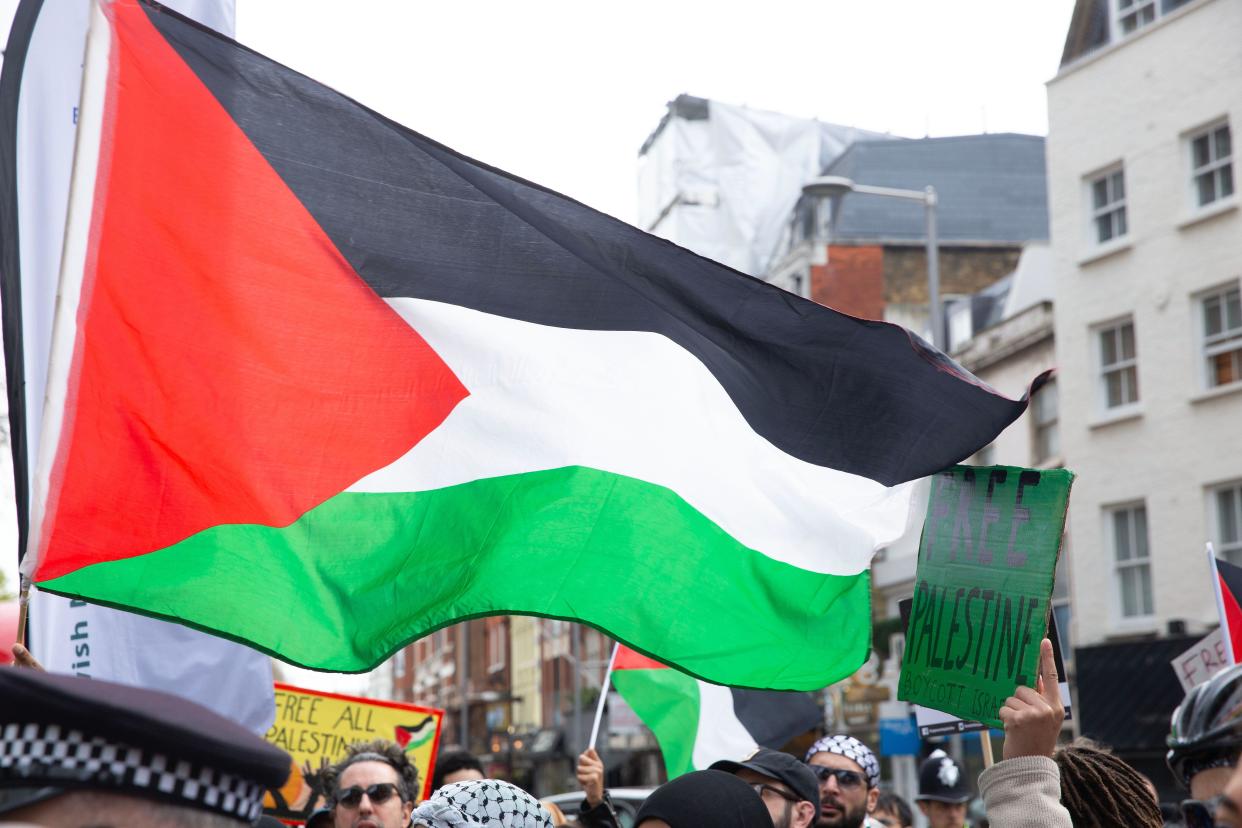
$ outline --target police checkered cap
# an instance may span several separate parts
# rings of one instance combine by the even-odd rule
[[[253,822],[261,815],[263,793],[284,783],[292,765],[289,755],[232,721],[188,700],[166,693],[93,679],[18,669],[0,670],[0,788],[106,791],[143,797],[222,815],[242,822]],[[20,807],[21,797],[7,803],[7,808]]]
[[[860,766],[867,778],[869,787],[874,788],[878,786],[880,781],[880,765],[873,751],[855,737],[839,734],[822,738],[813,744],[806,754],[805,761],[809,761],[814,754],[822,752],[834,753],[852,760]]]
[[[51,784],[59,787],[147,794],[154,798],[213,812],[245,822],[254,822],[262,813],[263,786],[240,777],[133,745],[85,735],[81,730],[65,730],[59,724],[6,724],[0,732],[0,785]]]
[[[551,813],[529,794],[509,783],[498,780],[472,780],[447,785],[436,791],[430,799],[418,805],[412,815],[412,825],[434,828],[472,828],[477,825],[498,828],[553,828],[554,822]]]

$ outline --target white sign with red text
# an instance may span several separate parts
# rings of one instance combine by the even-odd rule
[[[1218,628],[1174,659],[1171,664],[1186,693],[1194,687],[1210,678],[1222,669],[1230,665],[1222,632]]]

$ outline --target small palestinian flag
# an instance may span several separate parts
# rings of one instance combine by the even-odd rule
[[[619,646],[613,665],[612,683],[628,704],[653,732],[660,746],[669,779],[691,771],[705,769],[718,760],[740,760],[761,746],[778,750],[796,737],[822,724],[824,716],[810,694],[751,690],[721,686],[699,680],[644,656],[624,646]]]
[[[436,732],[435,717],[427,716],[417,724],[406,726],[395,726],[395,742],[406,752],[413,752],[433,738]]]
[[[869,651],[871,557],[921,520],[912,483],[977,451],[1023,412],[1026,402],[1003,398],[900,327],[846,316],[704,259],[564,197],[464,157],[148,0],[117,0],[97,5],[90,34],[66,245],[26,570],[43,589],[185,622],[319,670],[366,671],[407,642],[460,619],[508,612],[580,620],[692,674],[734,686],[813,690],[855,671]]]
[[[1226,650],[1233,664],[1242,663],[1242,567],[1217,558],[1209,544],[1208,555],[1212,570],[1214,591]]]

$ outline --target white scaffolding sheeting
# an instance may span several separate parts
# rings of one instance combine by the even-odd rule
[[[772,263],[783,226],[800,195],[801,186],[817,175],[855,140],[893,137],[860,129],[683,96],[669,104],[669,113],[639,154],[639,226],[689,249],[754,276],[763,275]]]

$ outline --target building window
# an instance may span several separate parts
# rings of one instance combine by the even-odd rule
[[[1153,615],[1153,602],[1146,511],[1143,504],[1110,509],[1108,516],[1120,601],[1121,618],[1134,618]]]
[[[1068,535],[1062,538],[1062,548],[1055,570],[1053,590],[1051,598],[1051,608],[1057,629],[1058,641],[1063,661],[1071,661],[1073,653],[1071,635],[1072,612],[1071,607],[1071,593],[1068,575],[1069,570],[1068,557]]]
[[[1196,205],[1202,207],[1234,194],[1230,126],[1224,123],[1190,136],[1189,142],[1192,172],[1192,182]]]
[[[406,674],[406,659],[407,651],[404,649],[399,651],[394,658],[394,676],[397,678],[403,678]]]
[[[506,650],[507,626],[504,618],[489,618],[485,627],[488,669],[489,672],[498,672],[504,669],[506,662]]]
[[[1129,34],[1144,26],[1155,21],[1157,13],[1157,7],[1156,0],[1118,0],[1118,21],[1121,33],[1125,35]]]
[[[1215,550],[1217,555],[1236,565],[1242,565],[1242,481],[1232,483],[1215,488],[1210,494],[1210,509],[1213,513],[1213,522],[1215,530]]]
[[[1101,244],[1126,235],[1128,229],[1125,196],[1124,169],[1115,169],[1090,180],[1091,215],[1094,238],[1097,243]]]
[[[1206,366],[1206,383],[1209,389],[1242,381],[1242,293],[1236,284],[1202,296],[1203,344]]]
[[[1098,330],[1100,349],[1100,376],[1103,405],[1106,410],[1116,409],[1139,402],[1139,397],[1134,329],[1133,322],[1129,320]]]
[[[1044,385],[1031,400],[1031,417],[1033,432],[1033,463],[1038,464],[1059,456],[1058,405],[1057,385],[1054,379]]]

